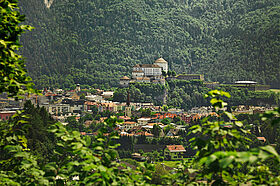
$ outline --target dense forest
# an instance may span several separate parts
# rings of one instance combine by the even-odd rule
[[[20,0],[21,12],[26,15],[26,24],[32,25],[35,29],[21,37],[21,41],[25,47],[21,51],[26,58],[28,71],[38,88],[49,86],[53,87],[70,88],[76,83],[96,87],[103,85],[107,88],[118,84],[118,78],[124,75],[130,74],[132,66],[138,63],[152,63],[157,57],[162,57],[169,62],[169,67],[179,73],[203,73],[207,81],[218,81],[222,83],[231,83],[236,80],[253,80],[263,84],[269,84],[273,87],[280,87],[280,65],[279,61],[280,49],[280,0],[164,0],[160,1],[154,0],[96,0],[92,1],[86,0],[54,0],[50,7],[45,5],[43,0]]]

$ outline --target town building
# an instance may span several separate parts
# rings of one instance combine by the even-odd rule
[[[131,80],[131,79],[126,76],[125,76],[121,78],[120,79],[120,86],[123,87],[128,87]]]
[[[164,72],[165,71],[167,74],[168,70],[168,62],[163,59],[164,58],[160,58],[158,59],[153,63],[156,65],[160,66]]]
[[[165,149],[164,150],[164,158],[167,160],[176,160],[183,159],[183,156],[186,151],[184,147],[181,145],[167,145]]]
[[[1,111],[0,114],[0,119],[3,120],[9,120],[9,118],[10,118],[17,112],[15,111]]]
[[[138,124],[142,126],[148,124],[148,122],[152,119],[148,118],[141,118],[137,119]]]
[[[270,86],[268,85],[261,85],[254,81],[236,81],[232,86],[239,88],[247,88],[249,90],[254,91],[265,90],[269,90],[270,88]]]

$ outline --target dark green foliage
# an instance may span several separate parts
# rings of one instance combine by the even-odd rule
[[[34,89],[32,89],[33,83],[31,83],[32,80],[26,73],[25,65],[21,55],[18,54],[18,51],[21,46],[19,42],[19,36],[26,30],[30,30],[33,28],[28,25],[22,25],[21,22],[24,22],[25,16],[19,13],[17,4],[17,0],[6,0],[0,2],[0,93],[5,92],[9,95],[13,96],[27,92],[34,92]]]
[[[232,105],[251,105],[256,106],[260,105],[264,106],[268,105],[279,106],[280,102],[280,94],[272,91],[250,91],[245,88],[237,88],[232,86],[226,85],[221,85],[221,90],[223,90],[229,92],[232,96],[231,98],[227,98],[224,100],[228,102]]]
[[[164,99],[164,95],[166,90],[166,87],[165,86],[160,84],[140,83],[134,83],[128,88],[119,88],[114,92],[113,101],[124,102],[128,101],[127,100],[127,95],[129,90],[130,94],[130,101],[133,102],[137,102],[144,103],[151,102],[155,104],[156,105],[162,105]]]
[[[193,80],[189,81],[183,80],[171,80],[167,81],[165,86],[159,84],[137,83],[130,86],[130,88],[120,88],[115,91],[113,99],[115,101],[125,102],[127,99],[127,92],[130,91],[130,100],[133,102],[152,102],[156,105],[162,105],[166,94],[166,102],[169,107],[174,107],[183,109],[187,111],[194,107],[209,106],[211,105],[202,97],[210,90],[203,82],[199,80]],[[227,85],[222,85],[218,88],[229,93],[233,96],[229,98],[225,98],[225,101],[229,102],[230,106],[243,105],[265,106],[267,105],[274,106],[278,106],[280,103],[280,94],[272,91],[251,91],[244,88],[238,88],[233,86]],[[164,105],[163,109],[167,110],[168,108]]]
[[[24,126],[27,128],[24,134],[27,139],[27,143],[28,147],[32,152],[35,156],[36,154],[39,159],[39,163],[43,163],[48,162],[48,158],[52,156],[54,148],[54,144],[56,140],[54,136],[48,132],[48,128],[53,124],[56,122],[51,118],[51,117],[44,107],[40,108],[41,107],[36,107],[29,101],[27,101],[24,106],[24,111],[23,113],[27,118],[24,120],[28,123]],[[19,118],[15,118],[16,121]]]
[[[43,152],[44,148],[42,148],[36,152],[33,150],[31,154],[28,144],[29,142],[25,136],[28,132],[27,120],[25,115],[19,112],[14,115],[15,120],[7,122],[0,121],[0,183],[4,185],[27,185],[31,183],[41,185],[47,185],[49,184],[48,180],[44,176],[44,172],[38,164],[37,159],[41,159],[40,155],[39,157],[35,156],[34,154],[39,155]],[[50,155],[49,153],[44,156]]]
[[[156,137],[157,139],[157,136],[158,138],[162,130],[160,126],[158,124],[154,124],[156,125],[153,125],[153,127],[151,131],[155,138]]]
[[[108,1],[97,0],[93,1],[83,0],[78,0],[74,2],[67,0],[55,0],[50,8],[46,8],[42,1],[32,0],[24,0],[20,2],[23,13],[27,15],[28,23],[36,28],[21,39],[26,46],[22,51],[28,60],[28,69],[38,87],[54,86],[63,88],[72,86],[77,83],[97,86],[107,88],[118,85],[118,78],[124,75],[130,74],[133,65],[137,63],[151,63],[159,57],[164,57],[168,62],[171,72],[204,73],[207,80],[217,81],[230,83],[236,80],[254,80],[261,83],[269,84],[278,88],[280,84],[279,49],[279,0],[273,0],[262,1],[210,0],[202,1],[196,0],[182,1],[168,0],[158,1],[136,0],[124,1],[120,0]]]
[[[194,107],[206,106],[209,105],[205,99],[203,99],[204,94],[208,92],[211,89],[209,89],[205,86],[204,86],[202,81],[194,80],[190,81],[180,80],[176,80],[172,81],[168,81],[169,88],[167,101],[167,105],[170,106],[180,108],[187,110],[188,110]]]

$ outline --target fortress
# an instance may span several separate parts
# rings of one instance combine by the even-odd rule
[[[136,64],[133,68],[132,74],[132,78],[130,79],[129,77],[125,76],[121,78],[120,79],[120,85],[121,87],[125,87],[129,86],[130,83],[138,82],[149,83],[156,83],[165,84],[165,80],[163,76],[162,75],[162,71],[168,72],[168,62],[163,59],[164,58],[159,58],[153,63],[155,64]]]

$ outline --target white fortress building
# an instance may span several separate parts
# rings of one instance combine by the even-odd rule
[[[168,72],[168,62],[163,59],[164,58],[159,58],[153,63],[155,64],[136,64],[133,68],[132,74],[132,78],[131,79],[126,76],[120,78],[120,86],[124,87],[129,86],[129,83],[139,82],[146,83],[158,83],[165,84],[165,80],[162,75],[162,71]]]
[[[156,65],[160,66],[164,72],[165,71],[167,74],[168,70],[168,62],[163,59],[164,58],[160,58],[158,59],[153,63]]]

